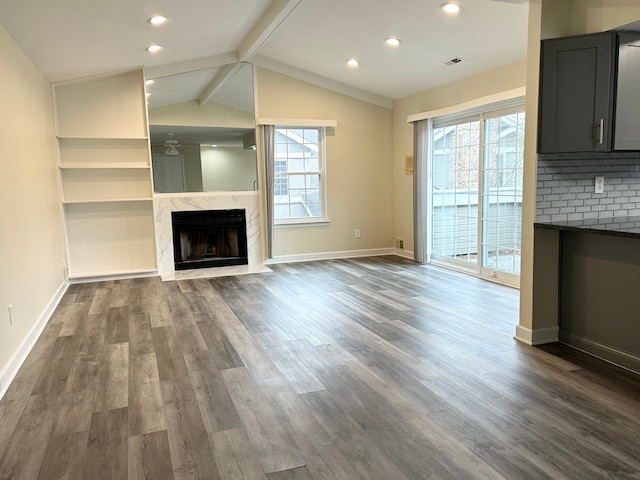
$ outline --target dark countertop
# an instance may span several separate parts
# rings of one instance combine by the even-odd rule
[[[640,216],[629,217],[623,216],[618,217],[594,218],[575,220],[544,222],[535,222],[534,226],[540,228],[545,228],[569,231],[604,234],[608,235],[635,238],[640,238]]]

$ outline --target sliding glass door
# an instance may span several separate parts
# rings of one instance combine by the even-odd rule
[[[524,114],[522,106],[489,113],[480,113],[464,117],[435,119],[431,133],[431,217],[429,222],[431,233],[430,260],[469,270],[482,275],[501,278],[510,283],[517,282],[520,270],[520,254],[524,121]]]

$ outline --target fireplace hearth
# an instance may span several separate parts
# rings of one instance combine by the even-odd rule
[[[248,264],[246,218],[244,209],[224,210],[180,211],[172,212],[172,223],[175,269],[180,270]]]

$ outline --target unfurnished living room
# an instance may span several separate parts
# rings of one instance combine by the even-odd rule
[[[0,143],[3,149],[0,314],[0,479],[414,480],[419,479],[640,479],[640,330],[636,286],[640,284],[640,95],[640,4],[634,0],[348,0],[203,0],[93,3],[76,0],[0,0]]]

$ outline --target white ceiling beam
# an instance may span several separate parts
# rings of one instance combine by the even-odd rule
[[[267,11],[244,39],[241,43],[237,53],[237,61],[242,62],[249,62],[260,50],[299,4],[303,0],[275,0]],[[235,74],[242,64],[238,64],[235,68],[223,68],[207,87],[203,90],[199,96],[199,102],[202,106],[211,101],[216,94],[220,91]]]
[[[233,77],[244,64],[241,62],[237,62],[233,64],[226,65],[220,69],[220,70],[213,79],[202,92],[199,97],[199,101],[200,105],[204,105],[212,100],[215,96]]]
[[[240,61],[250,61],[259,51],[285,20],[295,9],[300,4],[302,0],[275,0],[267,12],[262,17],[253,29],[249,33],[242,42],[238,50],[238,56]]]
[[[182,73],[227,65],[233,63],[238,62],[238,56],[236,51],[227,53],[194,59],[155,67],[146,67],[144,70],[145,74],[145,78],[150,79],[163,77]]]

